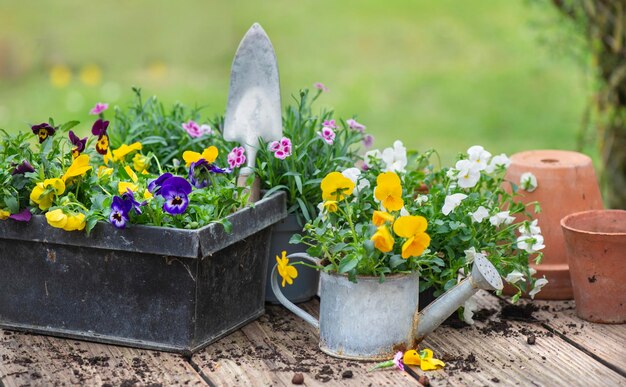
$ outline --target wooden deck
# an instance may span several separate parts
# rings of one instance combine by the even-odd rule
[[[485,292],[478,295],[480,309],[475,326],[462,327],[442,326],[423,343],[447,363],[445,370],[426,372],[413,368],[405,372],[390,369],[366,372],[372,364],[334,359],[323,354],[317,348],[317,332],[280,306],[268,306],[264,316],[187,359],[178,355],[0,330],[0,385],[9,386],[93,385],[100,386],[214,385],[219,386],[290,386],[295,373],[303,373],[304,385],[401,386],[420,385],[416,379],[425,373],[433,386],[481,386],[485,385],[556,386],[626,386],[626,325],[604,325],[588,323],[575,317],[573,302],[534,302],[531,306],[512,308],[505,302]],[[319,307],[318,300],[313,300],[303,306],[315,316]],[[531,335],[535,341],[529,345]]]

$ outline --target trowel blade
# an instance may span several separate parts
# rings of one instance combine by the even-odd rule
[[[262,138],[266,142],[278,140],[282,137],[282,123],[280,90],[278,68],[274,50],[268,36],[259,24],[255,23],[246,33],[239,46],[232,64],[229,93],[224,122],[224,138],[228,141],[236,141],[243,145],[248,155],[248,166],[254,166],[254,161],[259,144],[258,139]]]

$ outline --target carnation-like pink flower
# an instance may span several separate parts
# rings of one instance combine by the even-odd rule
[[[274,156],[279,159],[283,160],[292,154],[292,144],[290,138],[284,137],[279,141],[275,141],[270,144],[270,150],[274,152]]]
[[[317,132],[320,137],[322,137],[323,140],[330,145],[332,145],[334,141],[335,137],[335,132],[329,127],[324,126],[326,127],[323,127],[321,132]]]
[[[329,120],[327,120],[323,121],[323,127],[328,127],[332,129],[336,129],[337,128],[336,121],[333,119]]]
[[[368,134],[366,135],[365,135],[363,139],[363,143],[364,147],[368,149],[372,147],[373,146],[374,138],[374,137]]]
[[[316,82],[314,85],[315,88],[322,91],[323,92],[328,92],[329,90],[324,84],[320,82]]]
[[[278,141],[274,141],[270,143],[269,148],[270,151],[275,152],[281,148],[280,143]]]
[[[210,126],[206,125],[201,126],[193,120],[190,120],[186,123],[182,123],[182,128],[185,129],[190,136],[196,138],[208,133],[211,131]]]
[[[103,103],[99,102],[90,110],[89,114],[96,115],[98,115],[107,110],[109,105],[107,103]]]
[[[349,128],[363,132],[366,128],[367,127],[357,122],[357,121],[353,119],[349,119],[345,121],[348,124]]]
[[[231,150],[231,151],[228,156],[227,160],[231,169],[233,169],[240,166],[244,164],[246,160],[245,151],[243,147],[236,147]]]

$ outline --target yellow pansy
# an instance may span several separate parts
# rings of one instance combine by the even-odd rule
[[[286,251],[282,251],[282,258],[277,255],[276,258],[277,263],[277,267],[279,274],[282,278],[282,287],[285,287],[285,282],[292,286],[293,282],[293,279],[297,278],[298,274],[297,269],[293,266],[289,266],[289,260],[286,256]]]
[[[402,247],[402,257],[406,259],[410,257],[419,257],[430,244],[430,236],[425,232],[427,228],[427,220],[421,216],[402,216],[396,220],[393,226],[393,229],[396,235],[404,238],[408,238]]]
[[[152,199],[153,198],[153,194],[150,191],[146,190],[145,190],[143,194],[143,198],[146,200]]]
[[[127,189],[129,189],[133,192],[135,192],[138,190],[138,186],[136,184],[129,182],[119,182],[118,185],[118,191],[120,195],[121,195],[127,192]]]
[[[333,200],[340,201],[346,196],[351,195],[355,187],[355,183],[344,175],[338,172],[331,172],[322,180],[320,186],[322,190],[322,198],[325,200]]]
[[[4,210],[0,209],[0,220],[4,220],[8,219],[11,214],[8,210]]]
[[[403,358],[403,363],[406,365],[419,365],[422,371],[426,371],[431,370],[435,370],[440,367],[445,367],[445,363],[438,359],[433,358],[433,353],[431,349],[425,349],[419,352],[415,350],[410,350],[405,352]]]
[[[68,215],[67,217],[67,221],[64,227],[62,228],[66,231],[82,230],[84,229],[86,224],[85,219],[85,215],[81,213],[78,213],[74,215]]]
[[[201,159],[205,159],[209,163],[213,163],[216,159],[218,155],[218,149],[214,146],[210,146],[201,153],[196,152],[192,151],[185,151],[182,157],[185,162],[187,167],[193,163],[197,162]]]
[[[48,224],[53,227],[58,228],[64,228],[68,222],[68,218],[66,214],[60,209],[55,209],[55,210],[47,212],[45,215]]]
[[[42,182],[37,183],[33,189],[30,195],[30,200],[36,204],[41,210],[45,210],[51,207],[55,194],[58,195],[62,194],[65,190],[65,184],[63,180],[56,178],[51,179],[47,179]],[[44,192],[49,191],[48,194]]]
[[[386,222],[391,222],[395,221],[393,215],[383,211],[374,211],[372,221],[375,226],[380,226],[384,224]]]
[[[374,242],[374,246],[379,250],[384,253],[392,251],[394,244],[394,240],[389,231],[386,225],[381,225],[370,239]]]
[[[149,165],[149,158],[139,153],[138,153],[134,155],[133,160],[133,168],[139,173],[144,173]]]
[[[106,153],[106,154],[103,155],[103,160],[104,164],[108,164],[110,163],[108,162],[113,160],[113,156],[110,149],[108,147]]]
[[[113,168],[109,168],[105,166],[102,165],[98,167],[97,174],[98,178],[101,178],[105,176],[110,176],[113,172]]]
[[[133,182],[136,183],[138,179],[136,174],[129,166],[125,166],[124,169],[129,177],[130,177]]]
[[[337,211],[338,209],[338,202],[334,200],[328,200],[324,202],[323,206],[328,212],[332,213]]]
[[[92,169],[92,168],[89,164],[90,159],[88,154],[83,154],[74,159],[72,163],[66,172],[62,177],[63,182],[72,177],[80,176],[84,175],[88,171]]]
[[[130,145],[123,144],[118,148],[112,151],[113,157],[113,161],[118,161],[123,160],[125,156],[135,151],[141,150],[142,149],[142,145],[140,142],[136,142]]]
[[[399,211],[404,205],[402,197],[402,190],[400,178],[395,172],[383,172],[377,178],[377,185],[374,194],[375,198],[382,202],[382,206],[389,211]]]

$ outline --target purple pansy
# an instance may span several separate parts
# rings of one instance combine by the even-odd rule
[[[335,137],[335,133],[332,128],[328,127],[324,126],[326,127],[323,127],[321,132],[317,132],[320,137],[327,143],[330,145],[332,145],[334,141]]]
[[[29,209],[25,209],[20,212],[15,214],[11,214],[8,218],[18,221],[25,222],[29,222],[32,216],[32,215]]]
[[[176,176],[172,176],[164,181],[158,193],[161,196],[165,199],[163,206],[163,210],[174,215],[184,213],[189,203],[188,196],[192,190],[191,184],[184,178]]]
[[[89,114],[96,115],[98,115],[102,113],[106,110],[107,110],[109,105],[106,103],[101,103],[99,102],[90,110]]]
[[[26,160],[24,160],[24,161],[15,167],[13,171],[10,173],[13,175],[20,174],[24,174],[28,172],[35,172],[35,170],[33,166]]]
[[[130,200],[126,200],[118,196],[114,196],[111,206],[111,213],[109,217],[109,221],[117,228],[121,229],[125,228],[125,226],[129,219],[129,213],[133,206],[133,204]]]
[[[230,169],[223,169],[216,166],[207,162],[205,159],[202,158],[196,162],[191,162],[189,171],[188,178],[192,185],[198,188],[203,188],[209,185],[210,179],[208,174],[214,173],[221,174],[230,172]]]
[[[138,215],[142,214],[141,208],[140,207],[145,205],[148,201],[138,202],[135,198],[133,192],[129,189],[126,190],[128,191],[121,196],[122,200],[129,201],[131,204],[131,209],[135,211]]]
[[[164,173],[156,179],[150,181],[147,187],[149,192],[153,193],[154,194],[159,194],[159,191],[164,181],[173,176],[171,173]]]
[[[54,135],[56,129],[47,123],[40,123],[42,124],[32,126],[31,128],[32,132],[38,136],[39,142],[40,143],[41,143],[50,136]]]
[[[233,169],[239,167],[244,164],[246,160],[245,151],[243,147],[236,147],[231,150],[231,151],[228,156],[227,160],[231,169]]]
[[[69,136],[70,141],[74,147],[72,150],[72,153],[74,157],[78,157],[79,154],[83,152],[86,146],[87,138],[86,136],[82,139],[75,135],[73,131],[70,130],[68,134]]]
[[[107,129],[109,125],[109,121],[105,121],[101,119],[97,119],[94,123],[91,130],[93,135],[96,136],[100,136],[104,134],[106,134]]]
[[[366,126],[357,122],[357,121],[353,119],[349,119],[345,121],[348,124],[349,128],[363,132],[366,128]]]

